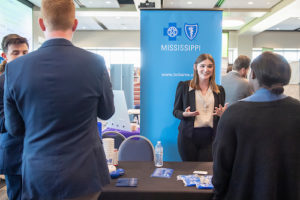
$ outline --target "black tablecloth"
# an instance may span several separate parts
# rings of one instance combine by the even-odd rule
[[[183,175],[192,174],[196,170],[201,170],[208,171],[208,174],[212,175],[212,162],[164,162],[164,168],[170,168],[174,170],[172,177],[170,179],[164,178],[155,178],[150,176],[155,169],[154,162],[119,162],[118,168],[123,168],[125,171],[125,175],[121,178],[138,178],[138,187],[117,187],[115,186],[117,179],[112,179],[110,184],[105,186],[102,191],[100,198],[100,200],[191,200],[195,199],[200,200],[207,200],[211,199],[212,195],[212,190],[197,189],[196,187],[185,187],[182,181],[177,181],[177,175]]]

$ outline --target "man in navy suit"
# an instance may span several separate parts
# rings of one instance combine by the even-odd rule
[[[4,108],[6,120],[5,124],[9,134],[16,136],[24,135],[24,141],[22,171],[23,181],[22,200],[42,200],[79,199],[97,199],[103,186],[109,183],[110,179],[102,143],[98,135],[97,122],[97,116],[105,120],[111,117],[114,112],[113,95],[108,74],[103,57],[73,46],[70,41],[78,23],[75,17],[75,8],[73,0],[42,0],[41,9],[42,16],[39,20],[40,27],[44,32],[46,40],[38,50],[19,58],[8,64],[5,73]]]
[[[0,78],[0,141],[0,174],[5,174],[5,180],[7,187],[7,195],[10,200],[21,200],[22,185],[21,166],[22,162],[23,140],[23,136],[18,137],[14,137],[8,134],[5,128],[4,124],[5,120],[4,115],[3,100],[5,75],[1,73]],[[9,34],[4,37],[1,43],[1,46],[3,51],[2,56],[5,60],[1,63],[0,68],[0,72],[3,73],[5,69],[6,63],[9,63],[15,59],[28,53],[28,48],[29,46],[26,38],[24,38],[16,34]]]

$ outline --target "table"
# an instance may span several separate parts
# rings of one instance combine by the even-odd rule
[[[212,190],[202,190],[195,187],[185,187],[182,181],[177,181],[177,175],[188,174],[192,174],[193,171],[198,170],[203,170],[208,171],[209,174],[212,174],[212,162],[164,162],[164,168],[170,168],[174,169],[173,175],[170,179],[162,178],[155,178],[149,176],[154,172],[155,167],[153,162],[136,162],[120,161],[118,167],[125,169],[125,175],[122,176],[122,178],[138,178],[138,187],[116,187],[115,184],[118,179],[112,179],[110,184],[105,186],[102,191],[100,198],[100,200],[195,200],[208,200],[212,198]]]

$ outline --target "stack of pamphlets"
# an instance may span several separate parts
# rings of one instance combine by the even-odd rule
[[[212,189],[213,187],[211,180],[212,179],[212,175],[200,175],[202,176],[194,175],[178,175],[177,178],[177,180],[182,180],[185,186],[189,187],[194,186],[195,186],[199,189]]]

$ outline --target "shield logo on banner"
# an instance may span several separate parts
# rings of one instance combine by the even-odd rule
[[[185,35],[186,35],[188,39],[192,41],[196,36],[198,32],[198,24],[186,24],[184,25]]]

